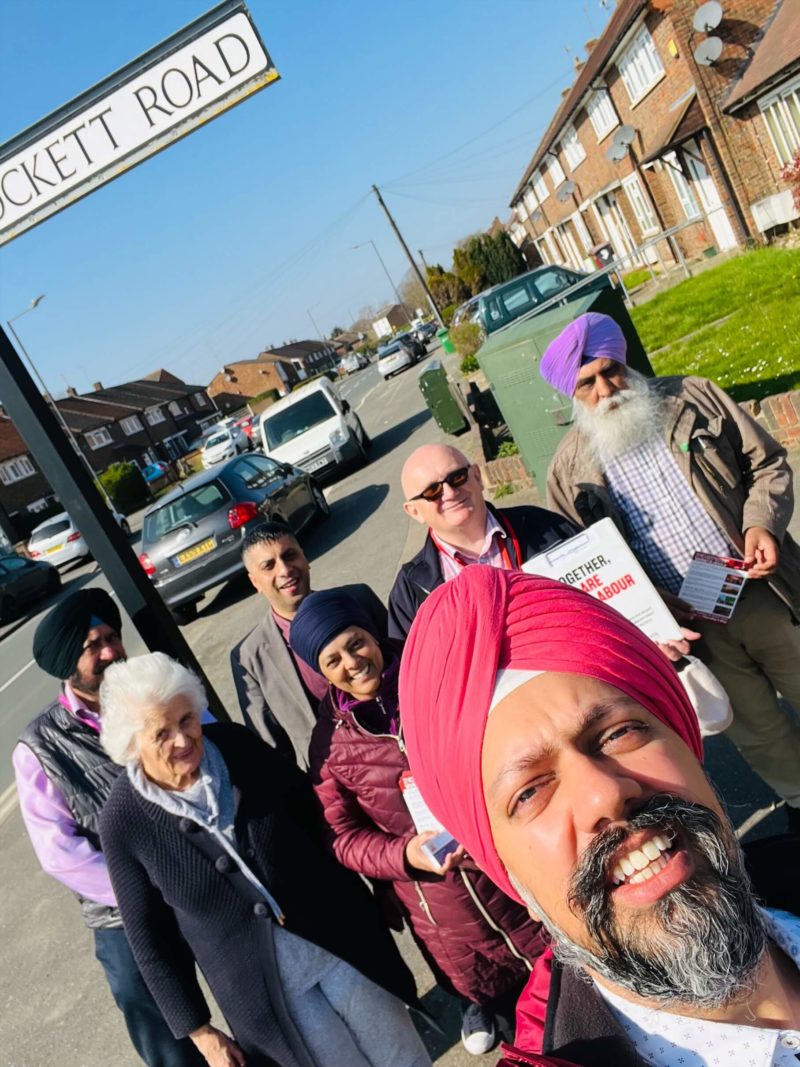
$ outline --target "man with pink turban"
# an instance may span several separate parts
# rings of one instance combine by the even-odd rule
[[[800,920],[785,912],[768,910],[757,905],[736,837],[701,766],[702,747],[696,718],[670,662],[637,628],[605,604],[569,586],[527,574],[473,566],[429,596],[412,626],[401,664],[400,695],[410,766],[430,810],[495,882],[547,925],[554,948],[537,966],[518,1004],[517,1048],[506,1048],[506,1065],[707,1065],[707,1049],[724,1049],[726,1064],[787,1064],[800,1045]],[[758,887],[779,888],[774,904],[796,908],[798,878],[786,878],[798,840],[784,838],[774,873],[775,849],[763,849]]]
[[[626,343],[620,327],[608,316],[591,313],[579,316],[546,348],[539,371],[550,385],[574,399],[574,423],[557,450],[547,475],[549,507],[583,527],[610,516],[681,623],[692,625],[698,643],[694,650],[713,672],[728,692],[735,716],[727,734],[762,778],[784,799],[790,828],[800,832],[800,726],[780,703],[778,693],[800,711],[800,548],[786,531],[793,512],[793,480],[785,451],[757,422],[713,382],[695,377],[645,378],[626,365]],[[720,605],[715,621],[695,617],[677,597],[695,552],[743,560],[748,574],[742,595],[732,613]]]

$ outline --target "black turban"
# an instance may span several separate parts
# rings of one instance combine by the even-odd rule
[[[68,595],[42,619],[35,632],[33,640],[33,657],[38,666],[43,670],[61,680],[67,680],[74,675],[88,633],[95,625],[106,624],[116,631],[121,632],[121,618],[118,606],[107,592],[99,588],[85,588]]]
[[[377,640],[379,636],[374,623],[365,610],[349,594],[337,589],[312,593],[303,600],[290,627],[290,646],[296,655],[315,670],[319,671],[319,655],[332,640],[346,629],[357,626],[369,633]]]

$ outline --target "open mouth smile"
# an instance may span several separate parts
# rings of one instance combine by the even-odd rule
[[[611,873],[611,878],[615,885],[628,884],[637,884],[653,877],[666,866],[671,854],[674,839],[657,834],[644,841],[639,847],[617,856],[615,865]]]

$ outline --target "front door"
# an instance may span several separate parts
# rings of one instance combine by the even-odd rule
[[[697,141],[693,139],[683,145],[682,153],[691,181],[692,189],[696,192],[713,232],[718,250],[722,251],[737,247],[738,243],[715,184],[705,165],[700,147]]]

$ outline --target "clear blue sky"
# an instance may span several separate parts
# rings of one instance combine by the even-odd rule
[[[110,386],[164,366],[188,381],[206,384],[226,360],[254,357],[264,346],[313,335],[308,309],[323,331],[348,324],[361,307],[389,301],[392,293],[370,246],[353,252],[353,245],[373,238],[397,282],[408,266],[369,188],[378,182],[412,249],[447,265],[456,240],[508,215],[508,199],[572,75],[572,59],[603,26],[610,12],[597,0],[293,0],[251,0],[249,11],[283,79],[0,250],[0,317],[6,321],[42,292],[47,298],[14,325],[54,395],[62,395],[67,384],[86,391],[96,379]],[[212,7],[197,0],[4,0],[0,22],[0,138],[3,142]]]

